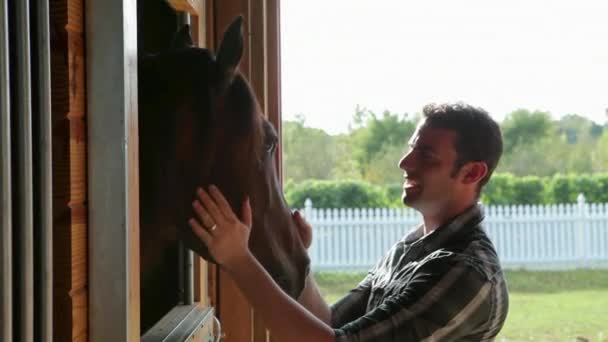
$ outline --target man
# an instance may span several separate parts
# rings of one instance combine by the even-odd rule
[[[249,252],[247,246],[251,216],[248,202],[244,204],[242,222],[234,215],[218,189],[211,187],[210,194],[199,188],[199,200],[193,205],[202,225],[192,218],[190,223],[194,231],[209,247],[212,254],[234,279],[254,308],[262,317],[278,340],[283,341],[484,341],[493,340],[504,324],[508,308],[508,295],[505,281],[494,247],[481,226],[483,214],[477,203],[482,188],[490,178],[502,153],[502,140],[499,127],[484,110],[462,104],[429,105],[424,108],[424,117],[410,141],[410,148],[398,164],[404,171],[403,203],[422,213],[423,223],[395,244],[386,255],[358,286],[330,308],[323,300],[311,275],[298,303],[283,293]],[[296,212],[293,217],[300,225],[305,244],[310,244],[311,228]],[[218,229],[207,230],[203,227],[213,223]]]

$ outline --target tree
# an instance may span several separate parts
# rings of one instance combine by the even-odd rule
[[[331,179],[362,179],[361,170],[356,159],[353,156],[354,147],[352,143],[351,135],[345,134],[341,134],[333,137],[335,148],[336,158],[334,167],[331,173]]]
[[[498,165],[497,171],[510,173],[516,176],[536,175],[539,176],[549,176],[558,172],[567,172],[567,166],[563,159],[563,151],[566,150],[568,145],[559,136],[548,136],[534,143],[526,144],[518,144],[511,148],[508,154],[505,152]]]
[[[296,181],[300,181],[308,179],[330,179],[336,160],[336,151],[334,142],[331,136],[322,130],[313,128],[305,127],[303,116],[298,116],[296,121],[283,121],[283,167],[285,180],[290,179]]]
[[[602,135],[603,127],[597,124],[593,121],[576,114],[569,114],[562,117],[557,123],[558,130],[560,134],[565,134],[567,138],[568,143],[574,144],[583,139],[591,138],[592,139],[597,139]]]
[[[365,173],[362,178],[373,184],[385,185],[390,184],[403,184],[403,171],[399,169],[398,163],[405,151],[406,145],[402,143],[402,146],[394,145],[387,145],[389,144],[383,146],[382,150],[374,156],[365,170]]]
[[[386,184],[392,182],[394,177],[385,178],[386,172],[392,172],[395,168],[401,153],[407,145],[407,142],[415,130],[417,118],[412,118],[405,114],[399,115],[385,110],[380,118],[371,111],[357,106],[355,114],[353,119],[355,128],[351,130],[351,142],[353,145],[354,158],[364,179],[371,181],[377,184]]]
[[[604,129],[602,136],[598,140],[594,150],[591,154],[592,162],[592,166],[593,172],[608,172],[608,129]]]
[[[519,109],[507,115],[501,126],[504,142],[504,154],[510,154],[519,146],[527,146],[534,144],[551,135],[555,132],[555,127],[548,112],[537,111],[531,112],[525,109]]]

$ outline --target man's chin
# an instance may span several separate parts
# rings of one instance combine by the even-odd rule
[[[417,207],[415,206],[416,200],[416,196],[410,195],[408,195],[404,193],[401,198],[403,205],[413,208]]]

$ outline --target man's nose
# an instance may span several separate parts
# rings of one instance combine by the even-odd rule
[[[405,171],[411,170],[413,166],[412,159],[412,151],[410,151],[403,155],[398,164],[399,168]]]

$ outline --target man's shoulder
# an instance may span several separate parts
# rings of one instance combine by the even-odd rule
[[[472,275],[477,274],[482,281],[491,281],[502,280],[503,275],[500,263],[493,249],[488,249],[482,241],[474,240],[466,249],[458,249],[442,248],[432,252],[417,262],[418,264],[417,271],[420,272],[439,274],[446,274],[455,269],[461,269]]]

